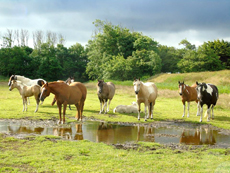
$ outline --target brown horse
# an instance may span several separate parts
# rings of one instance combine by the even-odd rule
[[[72,83],[69,85],[66,84],[61,82],[51,82],[43,85],[41,89],[42,93],[41,92],[40,100],[43,100],[51,94],[49,93],[53,93],[54,94],[57,101],[57,105],[59,109],[59,123],[65,123],[65,115],[67,104],[74,104],[76,107],[78,112],[76,115],[77,120],[81,119],[82,121],[82,115],[84,106],[85,98],[86,100],[87,91],[86,87],[81,83],[80,82],[76,82]],[[63,121],[62,118],[61,113],[62,107],[62,103],[63,105]]]
[[[179,93],[181,97],[184,109],[184,112],[182,116],[183,118],[185,115],[185,110],[186,102],[187,100],[188,104],[187,111],[188,109],[187,117],[189,117],[189,112],[190,102],[192,101],[196,101],[197,104],[198,102],[197,109],[198,109],[197,112],[197,116],[201,115],[200,114],[200,106],[199,101],[197,97],[197,92],[196,90],[197,84],[193,84],[191,87],[185,84],[184,85],[184,81],[182,82],[178,81],[179,85]]]
[[[74,77],[69,77],[66,81],[60,80],[56,81],[58,82],[62,82],[67,84],[68,85],[69,85],[74,82]],[[51,104],[53,106],[55,104],[56,100],[55,96]],[[69,108],[71,111],[71,107],[69,104]]]
[[[24,84],[20,81],[12,80],[10,84],[9,90],[11,91],[12,90],[15,88],[17,88],[23,100],[23,113],[26,108],[26,112],[27,110],[27,97],[29,97],[34,96],[36,101],[37,105],[35,112],[39,111],[38,110],[39,102],[40,102],[39,98],[40,94],[40,88],[42,88],[38,85],[36,85],[28,86]]]
[[[151,82],[144,83],[139,79],[135,79],[133,83],[134,86],[134,90],[136,95],[136,100],[138,107],[138,120],[140,120],[140,112],[141,108],[140,104],[143,103],[145,104],[145,121],[148,119],[151,114],[151,119],[153,119],[153,111],[158,92],[157,88],[155,84]],[[148,108],[149,113],[147,115],[147,106]]]
[[[115,93],[115,85],[111,82],[109,82],[105,83],[104,80],[98,80],[97,87],[97,93],[100,103],[100,110],[99,114],[101,114],[104,110],[105,107],[107,107],[107,102],[109,98],[109,101],[107,110],[105,110],[105,115],[108,111],[109,113],[109,108],[111,100],[112,100]],[[103,103],[103,107],[102,109],[102,105]]]

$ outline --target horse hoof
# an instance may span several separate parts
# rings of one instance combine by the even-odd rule
[[[153,120],[153,118],[150,119]]]

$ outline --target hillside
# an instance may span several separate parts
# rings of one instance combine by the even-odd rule
[[[171,74],[167,74],[165,73],[154,76],[147,81],[150,81],[155,83],[159,86],[157,87],[168,89],[173,89],[173,90],[178,88],[178,81],[184,81],[186,84],[191,86],[193,84],[197,81],[200,82],[210,83],[214,84],[219,88],[221,93],[230,93],[230,70],[221,70],[223,71],[205,72],[195,72],[189,73]]]

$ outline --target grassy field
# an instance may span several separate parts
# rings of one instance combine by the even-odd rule
[[[87,141],[63,141],[50,136],[31,138],[21,140],[0,135],[0,172],[125,172],[208,172],[216,172],[214,171],[227,172],[230,168],[230,149],[212,149],[207,146],[194,149],[190,146],[185,149],[173,149],[154,143],[138,143],[138,148],[128,150],[120,149],[101,143],[95,143]],[[215,119],[208,122],[204,118],[202,124],[211,124],[218,127],[226,129],[230,129],[230,78],[230,71],[224,71],[216,72],[193,73],[183,74],[162,74],[149,79],[156,83],[159,91],[158,96],[154,110],[154,120],[147,120],[147,123],[170,120],[174,121],[177,120],[194,123],[199,123],[200,118],[196,116],[197,108],[195,102],[190,105],[190,117],[182,118],[183,108],[180,97],[177,90],[178,86],[178,80],[184,80],[186,84],[191,85],[196,81],[216,84],[220,90],[220,97],[214,111],[215,115]],[[146,123],[143,118],[144,114],[141,114],[142,119],[138,122],[136,114],[127,115],[127,114],[112,113],[112,109],[121,104],[128,105],[135,100],[135,96],[131,81],[120,82],[114,81],[116,88],[116,93],[114,98],[111,103],[111,108],[109,114],[98,114],[100,106],[96,93],[96,81],[85,83],[88,93],[83,114],[85,117],[112,122]],[[36,106],[34,98],[30,98],[30,104],[27,112],[22,112],[22,100],[17,90],[9,91],[6,80],[2,79],[0,83],[0,119],[21,119],[42,120],[58,118],[58,110],[56,105],[50,106],[54,95],[50,95],[39,108],[38,112],[34,113]],[[76,109],[72,105],[72,110],[67,110],[66,120],[67,124],[75,120]]]

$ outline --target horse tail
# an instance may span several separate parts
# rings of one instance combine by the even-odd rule
[[[153,102],[151,102],[150,105],[149,115],[151,116],[152,108]]]

